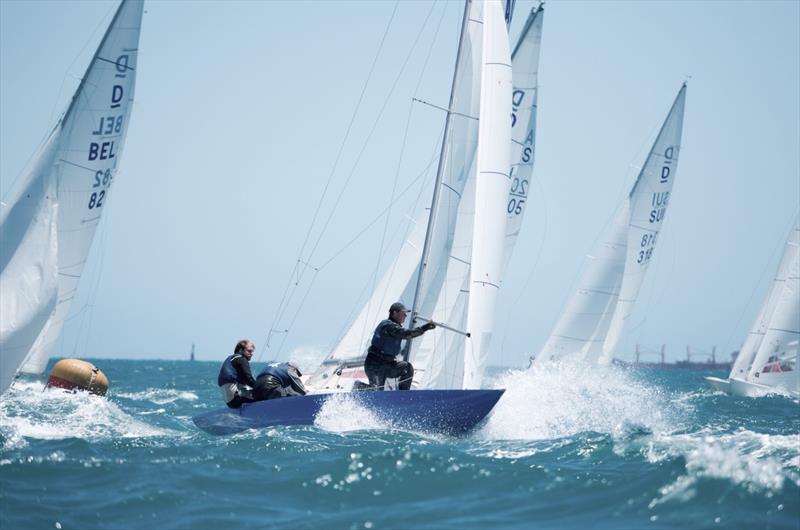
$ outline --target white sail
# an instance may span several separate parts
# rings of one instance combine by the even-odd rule
[[[751,366],[747,379],[752,382],[771,387],[780,387],[791,392],[800,392],[800,381],[798,377],[798,339],[800,339],[800,247],[794,246],[786,249],[791,256],[791,264],[788,269],[785,281],[767,328]]]
[[[507,200],[507,220],[502,262],[505,271],[517,240],[525,210],[525,203],[533,168],[538,80],[538,64],[542,30],[543,10],[542,6],[532,11],[522,31],[512,57],[512,100],[511,161],[511,185]],[[467,184],[460,204],[454,243],[452,247],[445,281],[432,317],[457,329],[466,330],[466,314],[469,302],[470,268],[474,227],[475,193],[474,177]],[[446,331],[433,331],[414,341],[415,384],[420,388],[459,388],[463,385],[465,337]]]
[[[103,208],[108,204],[110,189],[116,174],[128,127],[133,100],[138,49],[143,4],[143,0],[123,0],[101,42],[65,114],[59,123],[60,137],[56,155],[50,169],[57,181],[58,227],[58,299],[55,310],[37,339],[20,371],[40,374],[46,366],[68,314]]]
[[[770,289],[748,334],[732,367],[729,378],[746,379],[770,322],[782,293],[795,254],[800,245],[800,216],[798,216],[786,241],[783,254]]]
[[[368,300],[329,354],[306,383],[310,389],[321,390],[350,389],[353,380],[364,376],[361,369],[375,325],[387,316],[389,306],[398,300],[409,306],[418,272],[425,231],[425,222],[428,214],[425,210],[413,223],[410,236],[405,240],[398,255],[388,269]],[[341,368],[350,366],[350,370],[346,370],[343,378]]]
[[[629,195],[616,215],[613,222],[589,258],[577,288],[537,359],[548,360],[569,356],[587,360],[605,362],[609,361],[621,337],[626,320],[631,314],[648,266],[652,258],[658,235],[664,219],[676,173],[682,129],[686,88],[685,83],[681,88]]]
[[[355,368],[363,362],[375,325],[387,316],[388,308],[394,301],[401,301],[410,308],[417,288],[423,244],[428,230],[431,250],[425,265],[425,274],[421,285],[417,313],[431,315],[446,277],[447,259],[453,244],[459,204],[472,171],[477,142],[480,87],[480,65],[482,42],[482,2],[468,2],[465,11],[452,89],[444,142],[437,177],[439,197],[431,213],[428,209],[415,220],[412,234],[407,238],[398,256],[389,268],[366,304],[308,383],[310,388],[332,390],[341,387],[335,373],[345,364]],[[437,219],[429,228],[428,218]]]
[[[506,227],[505,246],[503,256],[503,269],[507,268],[521,228],[533,171],[536,142],[536,123],[538,99],[538,71],[542,34],[544,10],[541,4],[538,9],[532,10],[511,56],[513,77],[511,147],[510,158],[512,162],[510,174],[511,182],[507,204],[508,217]]]
[[[586,259],[586,264],[575,291],[538,356],[537,361],[557,360],[568,356],[583,360],[589,355],[599,357],[609,328],[611,317],[617,302],[624,271],[627,246],[628,220],[630,216],[630,202],[626,199],[604,235]]]
[[[471,262],[477,252],[481,272],[479,283],[485,285],[487,277],[498,286],[503,266],[503,246],[506,224],[506,203],[509,187],[509,146],[511,142],[508,118],[511,107],[511,65],[502,7],[498,1],[466,3],[445,135],[431,210],[428,222],[423,255],[419,254],[418,233],[408,241],[368,302],[332,352],[308,382],[312,388],[330,390],[348,388],[347,380],[357,376],[375,324],[383,318],[390,302],[399,300],[413,307],[418,326],[420,318],[432,318],[464,330],[470,305],[464,295],[470,288]],[[464,343],[462,336],[440,330],[429,334],[430,341],[414,341],[409,356],[417,370],[416,384],[428,388],[459,388],[463,385]],[[473,372],[482,371],[496,292],[483,296],[489,309],[482,312],[473,307],[473,318],[482,331],[484,349],[475,349],[476,363]],[[482,179],[478,180],[476,152],[482,148]],[[477,209],[482,212],[476,217],[476,191],[480,180],[482,202]],[[472,245],[476,241],[490,255],[484,255]],[[412,266],[415,257],[421,264]]]
[[[506,231],[506,206],[510,185],[509,181],[511,129],[508,122],[511,108],[512,82],[511,59],[503,8],[499,1],[485,3],[483,66],[475,196],[474,232],[470,268],[470,297],[465,328],[472,336],[466,341],[463,388],[480,388],[488,353],[488,349],[493,330],[496,299],[500,286],[503,269],[503,248]]]
[[[658,236],[665,217],[677,170],[682,132],[686,89],[685,83],[681,88],[629,196],[631,207],[631,215],[629,223],[628,246],[625,269],[618,301],[600,359],[609,363],[621,338],[625,323],[632,313],[637,297],[653,255]]]
[[[59,137],[59,130],[55,129],[51,134],[37,156],[37,162],[16,189],[16,194],[10,197],[0,212],[0,394],[6,390],[54,310],[57,298],[57,218],[56,183],[51,167]]]

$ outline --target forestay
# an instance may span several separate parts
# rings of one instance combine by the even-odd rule
[[[30,373],[42,373],[59,336],[77,288],[96,228],[104,208],[108,203],[110,190],[116,174],[128,127],[134,92],[139,38],[143,6],[143,0],[123,0],[101,42],[66,112],[57,126],[58,133],[57,150],[48,170],[57,183],[58,299],[55,309],[36,340],[21,370]]]
[[[682,130],[686,88],[685,83],[680,90],[631,191],[605,234],[588,258],[576,290],[537,359],[548,360],[568,356],[592,361],[609,362],[619,342],[626,322],[630,316],[653,254],[659,233],[664,220],[676,174]]]

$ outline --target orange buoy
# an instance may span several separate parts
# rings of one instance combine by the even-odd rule
[[[109,385],[107,377],[96,367],[92,363],[77,359],[62,359],[57,362],[51,371],[45,388],[53,387],[71,390],[82,390],[102,396],[106,394]]]

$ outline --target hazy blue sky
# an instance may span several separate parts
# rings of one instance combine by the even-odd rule
[[[759,308],[800,198],[800,3],[794,2],[547,2],[541,62],[537,160],[528,213],[501,297],[491,363],[519,366],[543,344],[570,293],[585,255],[626,193],[681,83],[690,75],[680,163],[666,224],[619,356],[630,357],[636,342],[652,347],[666,343],[669,358],[683,357],[686,344],[727,353],[738,347]],[[150,1],[145,4],[135,104],[121,167],[59,353],[98,357],[185,358],[193,340],[200,359],[221,359],[241,336],[263,343],[393,9],[394,2]],[[336,196],[345,189],[311,263],[319,268],[387,207],[396,173],[398,190],[407,187],[427,167],[438,148],[442,112],[410,101],[412,96],[446,107],[462,3],[400,2],[335,174],[320,219],[326,219]],[[5,194],[70,98],[116,6],[116,1],[0,1],[0,189]],[[377,268],[385,266],[394,245],[378,265],[378,250],[385,226],[389,238],[415,200],[430,201],[431,170],[393,208],[388,226],[384,218],[320,271],[280,353],[282,358],[326,353],[362,300]],[[511,34],[513,42],[533,3],[519,0]],[[275,337],[264,358],[274,355],[281,337]],[[401,142],[408,123],[409,139],[401,158]]]

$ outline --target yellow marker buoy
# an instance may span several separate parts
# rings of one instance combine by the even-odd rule
[[[96,367],[92,363],[77,359],[62,359],[57,362],[51,371],[45,388],[52,387],[61,388],[71,390],[83,390],[102,396],[106,394],[109,385],[107,377]]]

